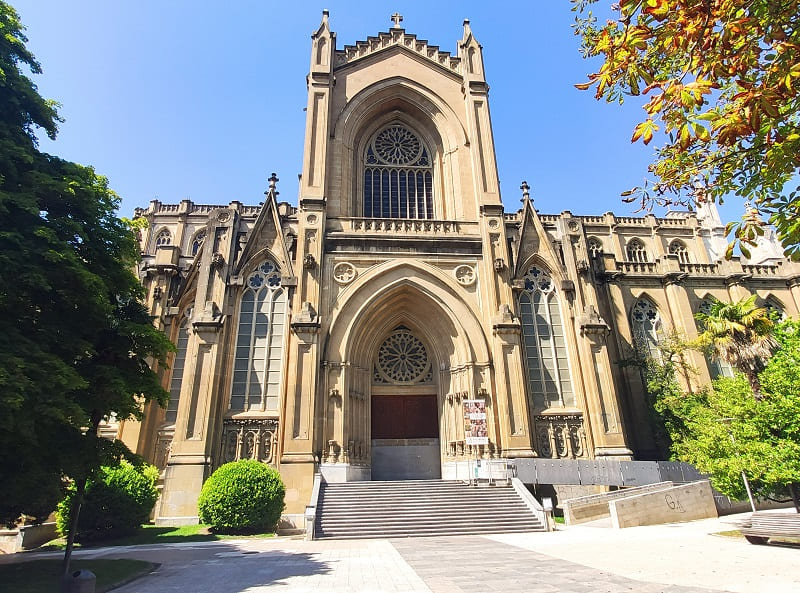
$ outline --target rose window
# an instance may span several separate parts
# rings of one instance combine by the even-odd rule
[[[377,369],[379,374],[385,380],[396,383],[410,383],[425,379],[431,366],[425,347],[421,341],[406,329],[397,329],[382,344],[378,353]]]
[[[400,126],[391,126],[378,134],[373,143],[378,158],[387,163],[395,165],[405,165],[414,163],[419,157],[422,149],[422,145],[418,138],[409,130]]]

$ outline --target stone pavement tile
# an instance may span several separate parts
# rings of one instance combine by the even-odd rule
[[[450,581],[460,589],[471,592],[540,593],[714,593],[711,589],[641,582],[586,566],[477,536],[460,536],[398,540],[391,540],[392,544],[406,562],[435,593],[448,591],[440,584]]]

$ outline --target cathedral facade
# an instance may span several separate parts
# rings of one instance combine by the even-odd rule
[[[652,459],[657,455],[642,379],[635,368],[618,364],[638,348],[652,349],[670,330],[696,336],[694,314],[715,298],[730,300],[756,293],[762,304],[794,317],[800,307],[800,267],[783,259],[775,241],[767,237],[748,260],[724,260],[725,232],[713,205],[660,218],[537,213],[523,181],[521,210],[507,213],[501,201],[481,48],[466,21],[454,55],[395,27],[363,42],[338,48],[326,13],[312,38],[304,151],[297,208],[279,199],[274,173],[263,205],[153,202],[135,214],[149,222],[141,237],[141,276],[153,316],[178,347],[168,367],[159,370],[172,397],[167,408],[147,407],[144,421],[122,423],[121,439],[163,471],[163,490],[155,517],[159,524],[197,523],[197,500],[203,481],[223,462],[252,457],[277,466],[286,484],[286,521],[300,527],[317,472],[327,481],[456,477],[465,460],[538,457],[560,459]],[[465,432],[464,402],[477,400],[486,408],[485,432],[479,444]],[[729,371],[697,355],[698,383]]]

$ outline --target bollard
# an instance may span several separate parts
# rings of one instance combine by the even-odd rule
[[[96,585],[96,575],[92,572],[88,570],[79,570],[72,573],[70,577],[67,580],[67,586],[61,591],[65,590],[69,593],[95,593]]]

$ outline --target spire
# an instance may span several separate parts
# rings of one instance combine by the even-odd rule
[[[527,182],[523,180],[521,184],[520,188],[522,191],[522,197],[521,201],[526,202],[530,201],[530,188]]]
[[[279,192],[276,191],[276,185],[279,180],[274,171],[268,179],[269,185],[268,190],[264,193],[268,195],[271,194],[275,196],[279,195]]]

